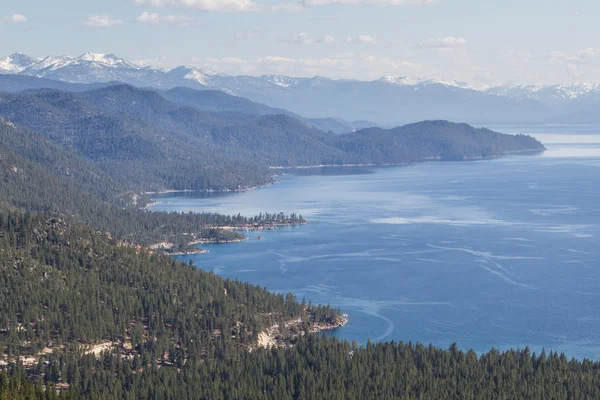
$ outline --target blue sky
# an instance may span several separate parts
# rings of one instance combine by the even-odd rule
[[[182,64],[191,64],[231,74],[283,74],[295,76],[326,76],[336,78],[374,79],[386,75],[459,80],[478,85],[491,85],[503,83],[565,83],[600,80],[600,26],[597,22],[600,6],[597,0],[306,0],[299,2],[280,0],[142,0],[0,0],[0,56],[19,51],[37,57],[49,55],[79,55],[85,52],[113,53],[130,60],[143,62],[167,68]]]

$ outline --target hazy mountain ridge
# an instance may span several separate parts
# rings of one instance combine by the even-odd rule
[[[22,72],[25,69],[39,62],[39,59],[28,56],[21,53],[15,53],[5,57],[0,58],[0,73],[5,74],[14,74]]]
[[[180,86],[196,89],[216,89],[279,109],[285,109],[308,118],[334,118],[348,121],[369,120],[379,125],[396,125],[427,119],[459,120],[474,124],[535,124],[569,122],[583,113],[590,119],[600,122],[600,118],[589,114],[588,105],[600,102],[600,84],[592,83],[547,86],[537,85],[523,85],[494,87],[474,86],[464,82],[386,76],[374,81],[336,80],[322,77],[297,78],[278,75],[256,76],[231,76],[187,65],[167,70],[141,66],[113,55],[87,53],[79,57],[49,57],[39,60],[18,54],[4,58],[0,66],[0,73],[9,73],[81,84],[117,81],[141,87],[149,87],[166,90]],[[314,125],[327,129],[328,123]]]
[[[0,115],[8,120],[43,134],[54,143],[76,153],[110,175],[119,177],[147,190],[174,189],[233,189],[270,183],[271,179],[267,167],[358,163],[381,164],[416,162],[432,159],[452,159],[502,156],[508,152],[524,150],[544,150],[540,142],[527,140],[500,141],[499,138],[515,138],[504,134],[489,138],[486,132],[447,122],[425,122],[388,130],[363,129],[340,136],[322,131],[287,113],[262,115],[263,107],[219,92],[176,90],[164,93],[122,84],[81,92],[67,92],[45,89],[0,94]],[[249,104],[255,107],[253,115],[244,113]],[[168,100],[164,96],[186,102],[183,106]],[[240,101],[229,107],[229,101]],[[213,111],[225,107],[226,111]]]

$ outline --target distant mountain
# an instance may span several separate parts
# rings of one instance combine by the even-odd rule
[[[309,126],[339,134],[347,133],[360,128],[377,126],[376,122],[366,121],[347,122],[338,118],[305,118],[288,110],[272,107],[218,90],[202,89],[198,90],[187,87],[176,87],[165,91],[156,89],[161,95],[179,106],[187,106],[210,112],[235,112],[250,115],[263,115],[286,114],[304,122]],[[123,84],[119,82],[104,82],[88,84],[82,83],[72,83],[23,75],[5,74],[0,74],[0,92],[17,92],[38,89],[55,89],[70,92],[80,92]]]
[[[544,150],[544,146],[537,140],[527,135],[506,135],[483,128],[478,129],[466,124],[461,124],[438,120],[439,121],[424,121],[390,129],[374,128],[367,128],[354,133],[337,137],[333,141],[336,148],[354,154],[357,163],[369,163],[375,161],[379,164],[392,164],[400,162],[416,162],[432,160],[454,160],[477,159],[502,156],[510,153],[531,151],[538,152]]]
[[[323,118],[334,117],[349,121],[360,119],[374,121],[379,125],[392,125],[426,119],[437,119],[462,120],[480,124],[513,122],[518,123],[540,123],[552,113],[547,106],[536,100],[530,99],[509,98],[486,92],[486,88],[472,87],[465,83],[450,81],[418,80],[395,77],[385,77],[375,81],[334,80],[322,77],[308,78],[294,78],[282,76],[229,76],[212,72],[206,73],[201,69],[187,66],[177,68],[167,74],[182,80],[181,85],[190,85],[184,80],[189,80],[197,84],[215,88],[269,105],[290,110],[298,114],[315,118]],[[172,73],[178,71],[177,76]]]
[[[538,85],[519,85],[495,87],[473,86],[465,82],[386,76],[374,81],[336,80],[322,77],[300,78],[277,75],[255,76],[232,76],[188,65],[166,70],[142,66],[111,54],[86,53],[78,57],[63,56],[38,59],[17,53],[0,60],[0,74],[15,74],[77,84],[93,84],[116,82],[163,90],[168,90],[180,87],[221,91],[233,96],[246,98],[261,105],[251,106],[249,102],[244,107],[245,112],[254,107],[256,113],[266,114],[265,106],[297,117],[301,114],[310,125],[337,133],[343,133],[357,129],[363,125],[345,121],[374,121],[369,125],[392,126],[427,119],[459,120],[475,124],[518,124],[573,123],[583,118],[585,122],[600,123],[600,116],[595,115],[595,107],[600,104],[600,83],[546,86]],[[0,90],[14,91],[20,82],[1,79]],[[44,87],[59,88],[57,84]],[[76,87],[65,89],[75,91]]]
[[[588,82],[575,84],[565,85],[553,85],[549,86],[539,85],[516,85],[491,88],[487,92],[510,98],[521,100],[527,99],[538,101],[544,104],[552,110],[552,115],[547,118],[545,122],[549,123],[568,124],[600,124],[600,114],[597,113],[600,106],[600,83]]]
[[[14,54],[1,58],[0,59],[0,74],[16,74],[21,72],[27,68],[39,62],[39,59],[28,56],[21,53],[14,53]]]
[[[268,167],[281,166],[406,163],[440,159],[480,158],[501,156],[513,151],[543,150],[543,145],[529,137],[508,136],[449,122],[424,122],[390,130],[367,128],[339,136],[318,129],[288,114],[260,114],[265,106],[256,105],[255,115],[237,111],[228,103],[239,104],[242,111],[248,107],[247,100],[234,98],[221,92],[192,92],[188,88],[162,92],[121,84],[98,89],[75,93],[46,89],[0,94],[0,116],[13,123],[43,134],[51,143],[67,149],[131,189],[159,190],[164,189],[232,189],[269,183],[272,179]],[[165,96],[177,101],[169,101]]]
[[[78,57],[64,56],[56,57],[50,56],[40,60],[17,73],[24,75],[81,84],[116,81],[143,87],[170,88],[177,85],[177,81],[170,80],[167,74],[161,70],[141,66],[111,54],[86,53]]]
[[[388,76],[384,76],[379,80],[401,86],[411,86],[442,85],[449,87],[454,87],[464,89],[474,90],[479,91],[485,91],[490,88],[487,86],[473,86],[465,82],[455,81],[452,80],[448,81],[443,80],[423,79],[417,79],[406,77]]]
[[[211,70],[198,68],[191,66],[185,65],[170,70],[165,74],[174,81],[183,82],[187,81],[194,82],[203,86],[217,86],[214,83],[219,81],[220,78],[227,78],[227,75],[219,74]]]
[[[220,123],[239,124],[228,116],[217,116],[197,110],[186,109],[196,120],[196,130],[188,131],[170,113],[177,115],[178,107],[163,98],[156,91],[138,89],[130,86],[121,85],[79,93],[70,93],[47,89],[0,95],[0,114],[7,120],[42,134],[53,143],[72,151],[109,175],[127,183],[132,190],[149,190],[193,188],[198,189],[233,189],[243,186],[260,185],[271,181],[271,175],[267,168],[253,161],[251,157],[243,159],[234,152],[229,156],[220,153],[218,148],[199,134]]]
[[[177,87],[161,93],[163,97],[181,106],[187,106],[196,108],[207,111],[219,112],[220,111],[231,111],[254,115],[288,114],[300,118],[300,117],[286,110],[267,106],[263,104],[252,101],[242,97],[236,96],[217,90],[196,90],[185,87]]]
[[[377,123],[365,121],[359,122],[350,122],[335,118],[305,118],[297,114],[281,108],[270,107],[260,103],[254,102],[243,97],[233,95],[217,90],[196,90],[184,87],[177,87],[161,93],[163,97],[179,105],[193,107],[201,110],[215,112],[236,112],[251,115],[271,115],[282,114],[290,116],[303,122],[312,127],[328,132],[332,132],[336,134],[344,134],[365,126],[377,126]]]
[[[177,87],[218,90],[278,109],[285,109],[297,115],[312,119],[333,118],[352,130],[359,127],[352,123],[348,124],[340,120],[349,121],[362,120],[388,126],[425,119],[449,119],[481,124],[490,123],[541,123],[553,113],[545,104],[535,99],[500,96],[479,88],[473,88],[464,83],[389,77],[369,82],[346,80],[334,80],[322,77],[306,78],[295,78],[275,75],[261,76],[230,76],[191,66],[181,66],[167,71],[154,68],[141,66],[113,55],[87,53],[79,57],[47,57],[21,69],[8,72],[31,76],[80,84],[116,81],[138,86],[167,90]],[[313,122],[314,126],[340,133],[348,130],[330,120]]]
[[[61,81],[34,77],[25,75],[5,74],[0,74],[0,92],[17,92],[36,89],[54,89],[72,92],[78,92],[111,86],[119,83],[117,82],[102,82],[87,84],[72,83]]]
[[[569,102],[575,100],[590,96],[595,96],[600,100],[600,83],[588,82],[566,85],[553,85],[549,86],[539,85],[515,85],[495,87],[487,90],[486,92],[508,97],[523,99],[533,99],[538,100],[550,106],[558,106]]]

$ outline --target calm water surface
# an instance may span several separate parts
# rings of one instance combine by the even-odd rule
[[[265,238],[237,244],[204,245],[211,253],[191,256],[196,265],[225,277],[237,278],[283,292],[291,292],[314,302],[338,305],[351,316],[349,324],[332,334],[361,343],[388,340],[417,341],[445,347],[456,341],[460,347],[486,351],[492,348],[529,347],[564,351],[568,356],[600,358],[600,127],[494,127],[499,131],[533,133],[550,149],[541,156],[513,156],[502,159],[476,162],[429,163],[402,167],[304,170],[280,177],[280,184],[251,192],[213,195],[190,193],[163,196],[158,200],[169,201],[153,210],[204,211],[253,215],[263,212],[298,212],[311,221],[310,225],[259,233]]]

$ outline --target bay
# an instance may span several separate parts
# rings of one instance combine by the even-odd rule
[[[168,202],[151,208],[155,211],[185,211],[253,215],[263,212],[298,212],[311,221],[309,225],[264,232],[246,232],[251,239],[243,243],[203,245],[210,253],[177,257],[225,277],[235,278],[319,302],[338,306],[351,317],[347,326],[330,333],[341,338],[359,341],[413,341],[445,347],[456,341],[461,349],[485,350],[529,347],[538,352],[544,348],[566,353],[570,357],[600,359],[600,128],[586,126],[500,127],[492,128],[509,133],[534,133],[549,149],[539,156],[515,155],[500,159],[470,162],[441,162],[382,168],[323,168],[292,171],[278,178],[279,184],[243,193],[174,193],[157,196],[155,200]]]

